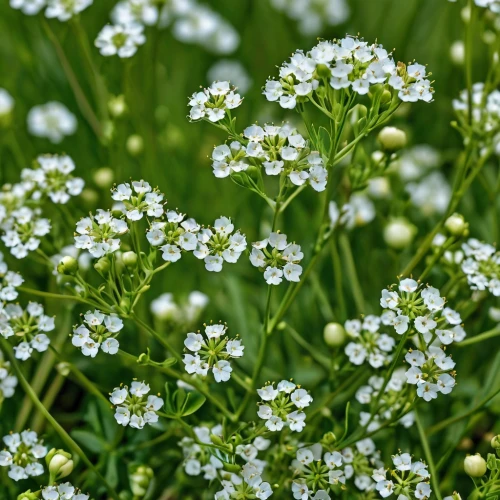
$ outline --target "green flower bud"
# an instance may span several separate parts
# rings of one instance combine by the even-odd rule
[[[486,462],[479,453],[467,456],[464,461],[464,469],[467,475],[474,478],[478,478],[483,476],[486,472],[487,469]]]
[[[94,172],[93,177],[94,182],[99,188],[104,189],[111,188],[114,178],[114,174],[113,170],[109,167],[101,167]]]
[[[331,347],[336,347],[341,346],[344,342],[346,337],[346,333],[343,326],[338,323],[331,322],[325,325],[323,333],[325,343]]]
[[[384,229],[383,236],[387,245],[392,248],[398,250],[402,250],[411,244],[417,231],[416,227],[404,218],[397,218],[390,221]]]
[[[70,364],[66,362],[61,362],[56,365],[56,368],[58,372],[58,373],[65,377],[69,375],[70,371]]]
[[[140,465],[129,475],[130,484],[132,493],[136,496],[141,497],[145,496],[149,487],[150,483],[154,476],[154,472],[150,467],[146,466]]]
[[[38,500],[40,497],[41,492],[31,492],[31,490],[29,490],[21,494],[17,497],[17,500]]]
[[[108,108],[110,113],[114,118],[118,118],[124,115],[127,111],[127,105],[125,101],[125,97],[122,93],[122,95],[114,96],[109,99],[108,104]]]
[[[464,218],[461,214],[455,213],[446,219],[444,226],[451,235],[456,236],[462,236],[467,227],[467,223],[465,222]]]
[[[405,147],[407,143],[407,139],[406,134],[403,130],[393,127],[384,127],[379,133],[377,138],[379,142],[384,150],[392,152],[396,151]]]
[[[495,449],[500,449],[500,434],[495,436],[491,439],[491,446]]]
[[[54,481],[66,477],[73,471],[74,465],[71,454],[60,449],[54,449],[50,450],[46,457],[46,461],[51,477]]]
[[[91,206],[95,205],[99,200],[99,198],[98,193],[94,190],[89,188],[85,188],[80,195],[82,200],[88,205]]]
[[[140,155],[143,151],[144,147],[144,142],[141,136],[137,134],[132,134],[134,135],[129,136],[126,142],[126,148],[128,152],[131,156],[136,156]]]
[[[109,272],[111,266],[108,256],[103,256],[105,257],[101,257],[94,265],[94,269],[95,267],[96,271],[103,275],[107,275]]]
[[[124,265],[129,268],[134,268],[136,265],[138,260],[138,256],[135,252],[131,251],[130,251],[123,253],[122,258]]]
[[[57,271],[61,274],[68,275],[74,275],[78,272],[79,268],[78,261],[74,258],[70,256],[64,256],[61,260],[57,267]]]
[[[327,432],[323,437],[322,442],[328,446],[328,445],[332,445],[336,443],[337,439],[335,434],[332,432]]]
[[[316,70],[317,76],[320,78],[330,78],[331,74],[331,72],[328,66],[324,64],[319,64],[318,66],[317,64]]]

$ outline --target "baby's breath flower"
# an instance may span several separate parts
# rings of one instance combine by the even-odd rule
[[[204,119],[214,123],[220,121],[225,118],[226,114],[229,114],[231,109],[237,108],[241,104],[242,100],[241,96],[237,93],[235,87],[231,87],[230,82],[226,81],[213,82],[210,87],[199,92],[194,93],[189,100],[190,112],[190,119],[194,121]]]
[[[468,284],[472,290],[488,290],[493,296],[500,296],[500,254],[494,246],[481,242],[477,239],[471,238],[461,246],[465,255],[465,259],[461,264],[461,268],[467,277]]]
[[[250,255],[250,260],[253,265],[264,271],[264,278],[269,285],[277,285],[281,283],[283,277],[289,281],[299,282],[302,272],[302,268],[298,263],[303,259],[303,255],[300,245],[293,243],[287,243],[287,235],[277,232],[271,232],[269,238],[264,240],[252,243],[252,251]],[[271,251],[266,250],[268,245],[271,247]]]
[[[94,310],[93,312],[89,311],[85,314],[83,324],[73,328],[72,344],[81,349],[82,354],[86,356],[95,357],[100,349],[104,352],[112,355],[117,353],[119,348],[119,343],[116,338],[123,327],[123,322],[117,315],[107,315],[98,310]]]
[[[8,476],[15,481],[41,475],[44,471],[43,465],[37,461],[46,456],[48,449],[43,445],[43,441],[39,439],[37,433],[28,429],[20,433],[10,433],[2,438],[7,448],[0,452],[0,466],[5,467],[9,467]]]
[[[76,131],[77,127],[77,121],[75,116],[61,103],[53,101],[45,104],[33,107],[29,112],[27,119],[29,132],[35,136],[49,139],[53,143],[60,143],[65,136],[73,135]]]
[[[140,24],[133,23],[124,25],[105,25],[98,35],[95,44],[103,56],[110,56],[117,55],[121,58],[127,58],[131,57],[136,53],[138,46],[144,44],[146,40],[144,33],[144,27]]]
[[[57,485],[43,487],[41,491],[43,500],[89,500],[89,495],[82,493],[70,483],[68,482]]]
[[[204,377],[208,375],[208,370],[212,370],[216,382],[225,382],[230,379],[232,368],[228,360],[232,358],[239,358],[243,356],[244,347],[238,338],[230,339],[225,335],[227,328],[224,324],[211,324],[205,326],[205,337],[200,333],[189,332],[184,343],[186,348],[195,354],[185,354],[183,359],[186,371],[190,374],[196,374]]]
[[[3,360],[3,355],[0,350],[0,404],[5,398],[10,398],[14,395],[15,389],[18,383],[17,377],[12,373],[10,362]]]
[[[152,188],[148,182],[142,180],[140,181],[133,181],[130,185],[129,183],[119,184],[112,192],[112,199],[123,203],[125,207],[124,212],[128,220],[135,221],[142,219],[144,214],[150,217],[161,217],[163,213],[164,198],[164,194],[160,192],[158,188]]]
[[[24,281],[23,277],[19,273],[9,270],[6,262],[4,261],[4,257],[2,252],[0,252],[0,304],[13,301],[18,297],[18,291],[15,289],[20,286],[21,286]]]
[[[115,388],[110,395],[110,401],[116,407],[115,418],[120,425],[141,429],[146,425],[155,423],[159,420],[156,412],[162,408],[164,403],[163,399],[157,396],[152,395],[146,396],[150,391],[149,385],[144,382],[132,381],[130,389],[127,385]]]
[[[348,229],[364,226],[372,222],[376,215],[375,207],[373,203],[367,195],[363,193],[354,193],[350,198],[349,202],[344,204],[340,210],[334,201],[329,202],[329,215],[331,227],[344,226]]]
[[[84,10],[92,4],[94,0],[47,0],[47,8],[44,15],[48,18],[55,18],[62,22],[67,21]]]

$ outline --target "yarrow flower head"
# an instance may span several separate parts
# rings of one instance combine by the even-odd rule
[[[18,297],[18,291],[15,289],[21,286],[24,281],[23,277],[19,273],[9,270],[7,264],[4,260],[3,252],[0,252],[0,308],[2,303],[13,301]]]
[[[55,18],[62,22],[67,21],[84,10],[92,4],[94,0],[47,0],[47,8],[44,15],[48,18]]]
[[[14,395],[16,387],[18,383],[18,379],[12,372],[10,362],[3,360],[3,356],[0,350],[0,404],[5,399],[10,398]]]
[[[67,136],[73,135],[76,131],[77,127],[77,122],[76,118],[62,103],[56,102],[49,102],[45,104],[33,107],[29,112],[27,118],[29,132],[35,136],[49,139],[53,143],[59,143]]]
[[[232,173],[246,171],[250,165],[257,167],[270,176],[282,176],[287,178],[290,185],[301,186],[308,183],[315,191],[323,191],[326,187],[328,174],[321,156],[319,152],[311,150],[307,141],[293,128],[286,124],[282,126],[266,125],[262,128],[258,125],[252,125],[246,128],[243,133],[244,139],[215,147],[212,155],[214,176],[221,178],[226,177]]]
[[[376,484],[376,489],[382,498],[386,498],[394,494],[401,498],[424,500],[428,500],[432,492],[429,484],[430,476],[425,463],[421,461],[414,461],[409,453],[402,453],[392,456],[393,465],[395,469],[390,472],[394,480],[387,478],[387,470],[382,467],[373,471],[372,477]]]
[[[43,441],[39,439],[37,433],[28,429],[20,433],[11,433],[2,437],[7,449],[0,451],[0,466],[5,467],[9,467],[8,476],[15,481],[32,477],[38,476],[44,473],[43,465],[38,461],[46,456],[48,449],[43,445]]]
[[[158,419],[157,411],[163,407],[164,403],[163,399],[158,396],[152,395],[146,396],[150,391],[149,385],[144,382],[132,381],[130,389],[127,385],[115,388],[110,395],[110,401],[116,407],[115,418],[120,425],[141,429],[146,425],[156,423]]]
[[[134,181],[130,184],[126,183],[118,185],[112,192],[112,196],[113,200],[124,203],[124,213],[129,220],[134,221],[142,219],[145,214],[150,217],[161,217],[163,213],[164,198],[164,194],[160,192],[158,188],[152,188],[148,182],[142,180],[140,181]]]
[[[80,220],[76,225],[75,248],[88,250],[92,256],[98,258],[116,251],[120,248],[120,241],[119,237],[128,231],[128,227],[126,221],[113,217],[110,211],[98,209],[95,215],[91,215]]]
[[[231,86],[229,81],[222,81],[220,82],[213,82],[209,88],[193,94],[189,100],[190,112],[190,120],[197,120],[204,119],[213,122],[218,122],[224,119],[226,115],[230,116],[230,110],[236,108],[241,104],[242,100],[241,96],[236,92],[236,88]]]
[[[432,101],[433,91],[425,66],[415,63],[407,65],[400,63],[396,64],[390,54],[381,45],[368,43],[356,37],[349,36],[340,40],[322,41],[309,52],[298,51],[279,69],[279,80],[267,80],[263,93],[268,101],[277,101],[282,108],[293,109],[297,104],[312,99],[321,102],[326,89],[331,88],[361,95],[368,94],[374,85],[382,86],[391,93],[392,97],[409,102],[421,100],[428,102]]]
[[[41,491],[42,497],[43,500],[89,500],[89,495],[81,493],[81,491],[73,486],[71,483],[67,482],[57,485],[44,487]]]
[[[76,196],[80,195],[85,184],[83,179],[77,177],[73,177],[72,172],[76,169],[73,161],[68,155],[42,155],[37,158],[35,162],[35,168],[31,169],[23,169],[21,173],[21,178],[25,188],[32,192],[32,198],[37,199],[43,196],[48,196],[53,203],[65,204],[69,201],[71,196]]]
[[[472,290],[488,290],[493,296],[500,296],[500,252],[493,246],[472,238],[462,245],[463,252],[465,257],[461,264],[461,268],[467,277],[468,284]]]
[[[225,217],[216,218],[214,225],[210,227],[201,229],[197,234],[198,241],[196,249],[192,252],[196,258],[204,260],[205,264],[205,268],[209,271],[220,272],[224,261],[230,263],[236,263],[246,248],[247,244],[245,235],[238,230],[234,233],[234,226],[229,218]]]
[[[381,321],[378,316],[368,315],[361,320],[348,320],[345,324],[345,330],[348,335],[353,338],[353,341],[348,343],[345,348],[345,354],[349,357],[349,361],[356,365],[360,365],[367,361],[373,368],[379,368],[389,363],[392,358],[391,353],[395,345],[395,340],[387,334],[379,331],[381,326]]]
[[[177,262],[182,256],[182,252],[196,250],[198,243],[198,239],[197,234],[202,227],[192,218],[185,219],[185,215],[173,210],[169,210],[166,214],[166,221],[156,221],[152,222],[146,234],[149,243],[154,247],[159,247],[162,252],[162,258],[168,262]]]
[[[43,352],[47,350],[50,343],[50,339],[45,332],[51,332],[55,327],[54,318],[44,314],[43,306],[34,302],[30,302],[24,311],[18,304],[7,304],[4,308],[0,308],[0,335],[7,339],[12,338],[19,342],[14,346],[15,356],[18,359],[24,361],[31,357],[33,350],[39,352]]]
[[[303,255],[300,245],[293,243],[288,243],[286,234],[277,232],[272,232],[268,238],[264,240],[252,243],[252,251],[250,255],[250,260],[252,265],[264,271],[264,278],[269,285],[279,285],[284,278],[289,281],[298,282],[302,273],[302,268],[298,263],[303,259]],[[271,251],[267,250],[270,245]]]
[[[258,405],[258,416],[265,421],[265,427],[271,431],[281,431],[285,425],[292,431],[301,432],[304,428],[306,415],[302,410],[307,407],[312,403],[313,399],[307,391],[294,383],[283,379],[274,389],[274,384],[270,383],[256,391],[261,399]]]
[[[103,56],[110,56],[117,55],[121,58],[130,58],[135,54],[139,46],[145,43],[146,39],[144,33],[144,26],[136,23],[126,24],[106,25],[99,33],[95,41],[95,45]]]
[[[205,325],[205,337],[200,333],[189,332],[184,342],[185,347],[195,354],[185,354],[183,359],[186,371],[190,374],[196,374],[202,376],[207,376],[209,370],[212,370],[216,382],[225,382],[229,380],[231,375],[232,369],[229,359],[234,358],[241,358],[244,353],[244,347],[238,338],[229,339],[225,336],[227,329],[225,324],[215,324]]]
[[[104,352],[112,355],[117,353],[119,348],[119,343],[116,337],[123,328],[123,322],[117,315],[107,315],[98,310],[94,310],[93,312],[89,311],[85,314],[83,324],[73,328],[72,344],[81,349],[82,354],[86,356],[95,357],[100,349]]]

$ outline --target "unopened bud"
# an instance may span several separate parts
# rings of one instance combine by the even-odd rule
[[[109,272],[111,265],[109,259],[105,256],[106,257],[101,257],[94,265],[94,269],[95,267],[96,271],[103,275],[105,275]]]
[[[127,110],[127,106],[125,101],[125,97],[122,93],[122,95],[116,96],[111,97],[108,103],[108,108],[110,113],[114,118],[118,118],[125,114]]]
[[[94,182],[99,188],[104,189],[110,188],[112,186],[114,178],[114,174],[113,170],[109,167],[101,167],[94,172],[93,177]]]
[[[467,456],[464,461],[464,469],[467,475],[474,478],[478,478],[483,476],[486,472],[487,469],[486,462],[479,453],[478,454],[472,455]]]
[[[491,440],[491,446],[495,449],[500,449],[500,435],[495,435]]]
[[[29,490],[21,494],[17,497],[17,500],[36,500],[40,499],[40,497],[39,492],[31,492],[31,490]]]
[[[68,256],[64,256],[61,260],[57,267],[57,271],[61,274],[68,275],[73,275],[77,273],[79,268],[78,261],[74,257]]]
[[[457,40],[451,45],[450,50],[450,56],[453,63],[458,66],[463,65],[465,58],[465,48],[464,44],[462,40]]]
[[[416,233],[416,227],[404,218],[397,218],[390,221],[384,229],[383,236],[387,245],[392,248],[397,250],[401,250],[407,247],[411,244]]]
[[[126,142],[126,148],[128,152],[131,156],[137,156],[141,154],[144,148],[144,142],[141,136],[137,134],[132,134],[134,135],[129,136]]]
[[[378,133],[378,140],[384,150],[392,152],[401,149],[405,147],[407,143],[407,139],[406,134],[403,130],[393,127],[385,127]]]
[[[56,368],[58,372],[61,376],[67,377],[69,374],[71,370],[70,369],[70,364],[66,362],[61,362],[56,365]]]
[[[58,480],[68,476],[73,470],[74,466],[71,454],[60,449],[59,450],[54,448],[47,454],[46,458],[46,462],[48,466],[49,472],[53,480]]]
[[[445,223],[445,227],[451,235],[456,236],[462,236],[467,226],[463,216],[461,214],[455,213],[446,219]]]
[[[129,476],[131,489],[132,493],[136,496],[141,497],[145,496],[149,487],[151,481],[154,476],[153,470],[149,467],[140,465]]]
[[[88,205],[91,206],[95,205],[99,200],[99,196],[97,192],[93,189],[88,188],[84,188],[80,196],[83,202]]]
[[[134,252],[133,251],[129,251],[122,254],[122,260],[126,267],[131,268],[135,267],[137,263],[138,259],[138,255]]]
[[[336,347],[341,346],[344,342],[346,337],[346,333],[344,328],[341,324],[332,322],[326,325],[323,332],[324,340],[327,345],[331,347]]]

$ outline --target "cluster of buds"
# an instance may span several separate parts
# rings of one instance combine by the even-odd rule
[[[184,344],[186,348],[195,354],[185,354],[183,359],[187,373],[199,375],[205,377],[210,369],[214,375],[215,382],[225,382],[230,379],[232,368],[228,360],[232,358],[239,358],[243,356],[244,347],[238,338],[230,339],[226,336],[227,326],[219,323],[215,324],[205,325],[205,337],[199,331],[196,333],[192,332],[188,333]]]

